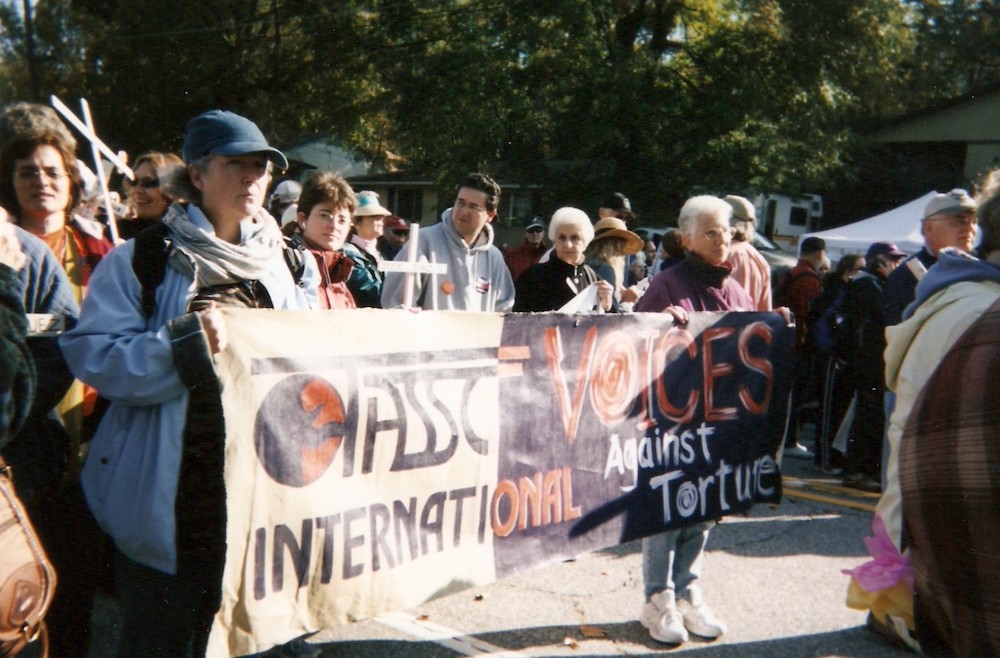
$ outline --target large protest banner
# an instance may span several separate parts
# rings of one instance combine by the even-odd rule
[[[776,457],[784,431],[792,372],[792,329],[775,313],[695,313],[687,325],[677,326],[664,314],[566,316],[552,313],[507,315],[369,310],[329,313],[225,310],[231,343],[220,359],[226,427],[227,553],[222,605],[213,628],[209,656],[255,653],[309,631],[419,604],[431,598],[667,529],[748,509],[756,502],[779,502],[782,482]]]

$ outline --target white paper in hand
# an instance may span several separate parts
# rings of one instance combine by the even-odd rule
[[[594,312],[596,306],[600,310],[597,312],[603,312],[603,308],[599,305],[599,301],[596,283],[589,285],[556,312],[567,314],[590,313]]]

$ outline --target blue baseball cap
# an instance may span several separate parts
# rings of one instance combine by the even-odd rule
[[[243,155],[253,153],[262,153],[280,169],[285,169],[289,166],[286,157],[278,150],[268,145],[267,140],[255,123],[246,118],[231,112],[222,110],[211,110],[195,117],[188,122],[185,131],[182,149],[184,163],[189,164],[207,155]]]

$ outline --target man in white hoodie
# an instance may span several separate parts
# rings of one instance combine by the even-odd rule
[[[416,287],[413,302],[414,306],[429,310],[454,310],[488,312],[508,312],[513,308],[515,288],[501,251],[494,244],[494,233],[491,224],[496,215],[500,197],[500,187],[492,178],[480,173],[471,173],[459,186],[453,207],[444,211],[440,223],[418,232],[417,261],[448,265],[445,273],[415,274]],[[383,309],[403,306],[408,276],[400,272],[387,272],[381,295]],[[404,247],[396,257],[397,261],[407,260],[409,250]]]

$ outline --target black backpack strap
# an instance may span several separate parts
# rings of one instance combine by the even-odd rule
[[[144,315],[147,319],[152,316],[156,308],[156,291],[164,278],[169,254],[172,248],[172,241],[166,228],[163,224],[157,223],[140,231],[136,236],[132,261],[132,268],[142,288],[142,306]]]
[[[283,255],[288,268],[296,285],[300,285],[306,266],[305,244],[294,236],[284,238],[283,251]]]

